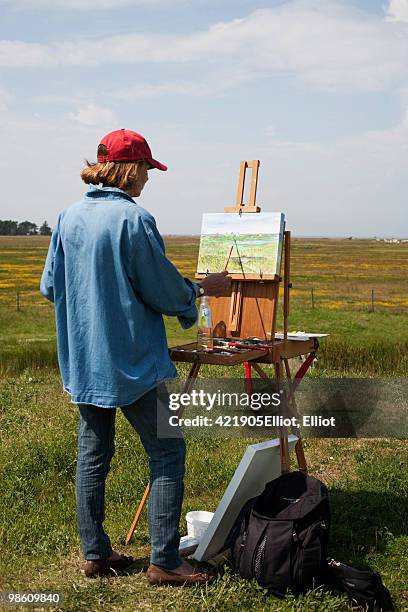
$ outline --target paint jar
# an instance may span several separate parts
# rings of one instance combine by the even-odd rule
[[[209,349],[212,345],[212,317],[211,308],[209,304],[208,296],[202,296],[200,300],[198,323],[197,338],[197,349]]]
[[[214,513],[206,511],[191,511],[186,514],[187,530],[188,536],[194,538],[199,541],[204,534],[213,517]]]

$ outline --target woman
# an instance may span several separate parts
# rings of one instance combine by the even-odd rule
[[[90,187],[84,198],[61,212],[51,240],[40,288],[43,295],[55,303],[58,355],[64,388],[79,407],[80,414],[76,487],[78,527],[85,560],[82,571],[88,578],[126,569],[134,560],[114,552],[103,528],[105,483],[114,451],[115,413],[118,406],[138,434],[149,457],[151,487],[148,516],[151,545],[151,563],[147,575],[151,584],[181,584],[209,581],[208,574],[198,572],[179,556],[179,524],[183,495],[183,480],[185,460],[185,444],[183,438],[160,438],[157,434],[157,409],[167,405],[167,393],[162,382],[176,376],[176,370],[169,357],[163,315],[176,316],[185,330],[193,325],[197,317],[195,302],[198,295],[225,295],[230,289],[231,280],[226,272],[210,275],[199,285],[183,278],[166,256],[163,242],[152,216],[132,200],[139,197],[148,179],[148,171],[153,168],[165,171],[167,167],[155,160],[145,139],[137,133],[124,129],[108,133],[98,146],[97,163],[88,163],[80,176]]]

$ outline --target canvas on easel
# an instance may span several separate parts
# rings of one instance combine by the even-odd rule
[[[225,213],[212,213],[203,215],[197,270],[198,274],[212,273],[221,271],[228,259],[228,271],[231,276],[237,275],[241,277],[258,276],[263,279],[279,276],[284,235],[284,214],[280,212],[267,212],[253,215],[248,215]]]

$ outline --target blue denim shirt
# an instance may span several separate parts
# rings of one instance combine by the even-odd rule
[[[40,287],[41,293],[55,304],[58,356],[64,388],[71,396],[72,402],[110,408],[130,404],[163,381],[176,377],[176,370],[169,356],[163,314],[177,317],[182,327],[186,329],[196,323],[196,284],[182,277],[166,256],[164,245],[152,215],[138,205],[122,189],[91,186],[83,199],[61,212],[51,240]]]

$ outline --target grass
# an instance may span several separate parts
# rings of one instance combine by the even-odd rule
[[[215,584],[187,589],[148,588],[144,573],[148,560],[149,546],[145,513],[133,543],[125,548],[122,544],[148,477],[147,461],[137,437],[118,410],[116,452],[108,482],[106,527],[116,548],[138,558],[132,575],[89,581],[78,574],[81,557],[76,529],[74,488],[78,411],[62,391],[57,369],[53,307],[38,294],[39,279],[48,244],[46,237],[0,237],[0,476],[2,500],[0,519],[0,590],[59,591],[65,596],[64,610],[195,610],[350,611],[347,601],[316,590],[298,599],[278,600],[269,596],[254,583],[238,579],[227,565],[219,570]],[[292,298],[290,328],[330,332],[331,336],[320,343],[318,376],[406,376],[408,369],[408,274],[408,246],[364,241],[318,240],[294,240],[292,247]],[[379,570],[393,597],[397,610],[408,610],[408,601],[403,595],[408,586],[408,441],[395,439],[306,439],[305,446],[310,471],[328,484],[334,513],[330,552],[341,560]],[[183,515],[191,509],[204,508],[214,510],[249,440],[235,438],[219,439],[188,439],[188,460]],[[173,237],[166,239],[168,254],[184,275],[193,278],[199,241],[193,237]],[[170,345],[194,339],[195,329],[183,332],[174,319],[165,320]],[[242,376],[241,369],[203,368],[202,376]],[[19,294],[20,311],[16,311],[16,290]],[[186,375],[186,366],[179,365],[180,376]],[[374,313],[370,301],[374,288]]]
[[[350,610],[345,600],[316,590],[297,600],[289,598],[283,601],[270,597],[254,583],[239,580],[227,566],[221,568],[214,585],[189,589],[148,588],[143,570],[148,562],[148,542],[146,518],[144,514],[134,542],[125,549],[123,541],[148,478],[148,465],[141,445],[119,410],[117,417],[117,449],[108,482],[106,527],[116,547],[135,556],[138,560],[133,573],[125,577],[89,581],[79,576],[80,552],[75,520],[74,483],[76,448],[77,409],[62,392],[57,372],[45,370],[30,377],[26,374],[4,381],[0,387],[1,414],[0,477],[2,484],[2,511],[0,519],[0,590],[59,591],[65,596],[64,610],[160,610],[167,609],[190,610],[317,610]],[[311,472],[329,484],[332,503],[333,523],[330,553],[343,561],[379,570],[400,611],[404,609],[403,593],[408,580],[408,509],[406,503],[408,492],[408,442],[399,440],[319,440],[307,439],[306,450]],[[183,512],[199,508],[214,509],[248,442],[242,439],[189,439],[186,490]]]

